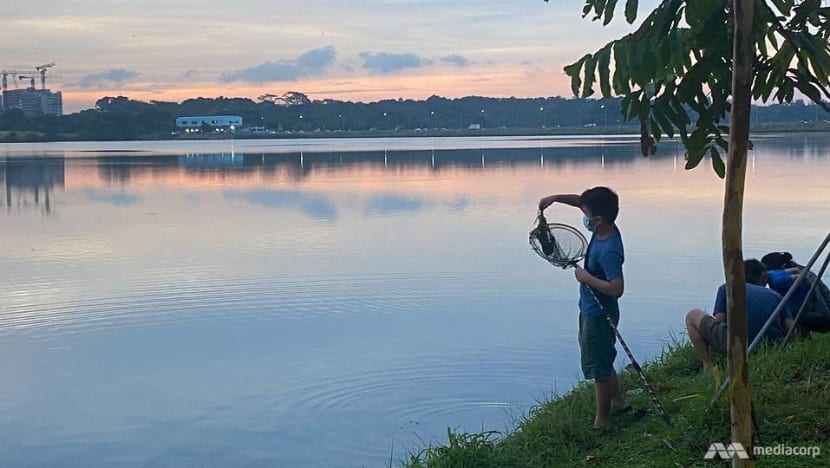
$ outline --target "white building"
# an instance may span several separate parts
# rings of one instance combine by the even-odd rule
[[[176,124],[177,128],[201,128],[202,124],[207,124],[213,127],[220,128],[226,128],[233,127],[241,129],[243,121],[241,116],[233,115],[217,115],[215,116],[188,116],[178,117],[176,120]]]

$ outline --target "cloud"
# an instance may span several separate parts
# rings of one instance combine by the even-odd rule
[[[199,70],[191,68],[183,72],[181,76],[184,78],[189,79],[193,79],[197,78],[203,73],[199,71]]]
[[[413,53],[392,53],[380,52],[376,53],[370,52],[363,52],[359,54],[363,61],[363,67],[373,73],[386,74],[394,73],[407,68],[417,68],[431,64],[431,60],[425,59]]]
[[[457,54],[451,54],[441,58],[442,62],[454,65],[461,68],[467,67],[469,64],[469,60],[461,55]]]
[[[301,78],[322,75],[328,67],[334,63],[336,52],[333,46],[328,45],[324,47],[310,50],[293,59],[287,60],[270,61],[245,69],[222,73],[219,79],[223,82],[241,81],[251,83],[264,83],[278,81],[295,81]]]
[[[104,72],[91,74],[90,74],[83,77],[78,84],[79,87],[87,89],[88,88],[97,88],[112,86],[118,86],[139,76],[139,73],[135,71],[122,68],[114,68]]]

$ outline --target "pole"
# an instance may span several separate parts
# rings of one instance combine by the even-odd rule
[[[602,304],[591,287],[586,285],[595,301],[605,317],[607,322],[617,338],[638,375],[642,383],[666,425],[671,428],[671,420],[659,400],[653,387],[625,341],[610,316],[606,313]]]
[[[811,286],[806,296],[804,301],[801,305],[797,314],[794,320],[794,326],[788,332],[784,340],[785,343],[789,341],[802,315],[805,310],[810,297],[814,294],[816,289],[830,262],[830,254],[828,254],[820,269],[816,279]]]

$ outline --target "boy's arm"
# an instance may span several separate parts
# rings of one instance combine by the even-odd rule
[[[622,267],[623,262],[623,258],[619,253],[613,252],[608,252],[600,257],[599,262],[608,280],[603,280],[592,275],[582,268],[577,267],[576,276],[577,280],[589,286],[593,289],[601,293],[611,297],[618,298],[622,296],[624,291],[624,283]]]
[[[605,295],[617,298],[622,297],[624,290],[624,281],[622,277],[611,280],[610,281],[602,280],[592,275],[582,268],[577,267],[577,280],[587,285],[593,289]]]
[[[792,310],[791,306],[787,305],[781,311],[781,319],[786,331],[789,332],[795,325],[794,319],[795,317],[794,311]]]
[[[715,305],[713,311],[713,315],[716,321],[726,321],[727,314],[726,313],[726,291],[725,286],[721,286],[718,290]]]
[[[543,211],[549,206],[554,203],[560,203],[576,207],[580,207],[581,203],[581,197],[576,194],[555,194],[542,198],[539,203],[539,209]]]

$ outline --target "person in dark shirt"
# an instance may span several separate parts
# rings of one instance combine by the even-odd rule
[[[600,429],[610,427],[610,409],[628,411],[632,409],[623,398],[618,377],[613,366],[616,355],[616,337],[605,317],[606,313],[616,325],[619,321],[618,298],[622,296],[624,287],[622,266],[624,261],[624,252],[622,238],[615,223],[619,209],[618,195],[606,187],[595,187],[579,195],[571,194],[551,195],[540,200],[539,207],[542,211],[553,203],[561,203],[580,208],[584,214],[583,225],[592,233],[584,268],[576,267],[575,276],[579,284],[579,342],[581,358],[581,366],[584,377],[595,381],[595,400],[596,410],[593,428]]]
[[[728,335],[728,325],[726,321],[726,286],[724,283],[718,290],[712,316],[698,309],[694,309],[687,313],[685,320],[688,336],[704,366],[705,371],[711,369],[712,363],[710,349],[726,354]],[[744,261],[746,279],[747,327],[747,344],[751,343],[759,333],[782,299],[780,294],[764,286],[767,282],[767,271],[761,262],[755,259]],[[764,335],[764,340],[771,344],[783,339],[792,324],[792,317],[789,308],[784,308],[778,318],[771,325]]]
[[[812,272],[808,272],[805,280],[800,283],[787,301],[787,305],[794,319],[804,303],[804,310],[796,325],[802,338],[811,332],[826,333],[830,331],[830,290],[820,278]],[[783,296],[787,293],[804,268],[804,267],[793,261],[791,253],[786,252],[773,252],[762,257],[761,261],[768,270],[768,283],[771,288]],[[814,282],[818,283],[812,296],[807,297],[810,287]]]

